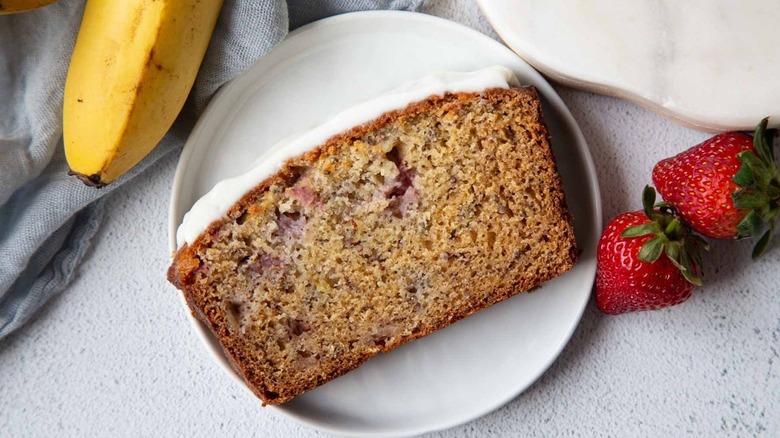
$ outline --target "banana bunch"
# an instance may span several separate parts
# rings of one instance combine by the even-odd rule
[[[179,114],[192,87],[216,23],[223,0],[88,0],[68,71],[64,94],[63,133],[66,158],[72,173],[91,186],[101,187],[117,179],[150,152],[162,138]],[[9,0],[0,0],[5,6]]]
[[[2,0],[0,3],[0,15],[16,13],[38,8],[54,2],[56,0]]]

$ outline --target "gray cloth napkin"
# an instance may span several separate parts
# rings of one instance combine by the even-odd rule
[[[121,179],[102,189],[89,188],[68,174],[62,144],[62,107],[63,89],[71,52],[84,8],[84,0],[60,0],[54,4],[32,12],[0,17],[0,339],[25,323],[42,304],[66,287],[101,223],[105,196],[124,185],[166,154],[180,149],[197,117],[219,87],[249,67],[286,36],[287,31],[323,17],[351,11],[374,9],[416,10],[425,0],[226,0],[193,90],[183,112],[171,130],[150,155]]]

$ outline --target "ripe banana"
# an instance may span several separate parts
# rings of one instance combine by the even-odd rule
[[[16,13],[38,8],[54,2],[56,0],[2,0],[0,3],[0,15]]]
[[[100,187],[112,182],[131,168],[152,150],[168,130],[181,110],[192,86],[205,53],[223,0],[88,0],[68,71],[64,95],[63,133],[66,158],[72,172],[88,185]]]

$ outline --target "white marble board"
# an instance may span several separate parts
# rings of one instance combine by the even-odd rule
[[[780,125],[780,0],[641,0],[627,1],[605,0],[477,0],[484,14],[507,45],[545,75],[564,84],[631,100],[685,125],[706,131],[752,130],[761,118],[768,116],[773,127]]]

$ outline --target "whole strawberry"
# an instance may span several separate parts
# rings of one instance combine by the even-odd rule
[[[775,164],[771,136],[766,129],[768,119],[764,119],[758,126],[753,137],[743,133],[733,132],[717,135],[673,157],[663,160],[656,164],[652,172],[652,179],[661,195],[696,232],[711,238],[739,238],[757,235],[767,223],[770,228],[755,247],[754,258],[763,252],[775,227],[775,220],[780,212],[780,174]]]
[[[655,208],[655,192],[649,185],[643,192],[643,210],[620,214],[609,223],[600,239],[597,250],[596,295],[597,306],[603,313],[616,314],[633,311],[658,309],[681,303],[690,298],[694,285],[701,285],[699,251],[706,248],[706,243],[695,235],[666,207]]]

